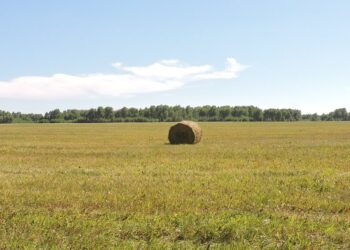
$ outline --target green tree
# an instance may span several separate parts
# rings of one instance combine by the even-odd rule
[[[114,115],[113,108],[111,107],[105,107],[104,110],[104,118],[111,121],[112,120]]]
[[[346,109],[344,108],[339,108],[341,109],[336,109],[333,113],[333,119],[339,121],[346,121],[348,118],[348,114]]]
[[[0,123],[12,123],[13,121],[13,117],[11,113],[3,111],[0,111]]]
[[[55,120],[59,120],[61,117],[61,113],[59,109],[55,109],[51,111],[47,113],[46,113],[45,117],[49,120],[51,121]]]

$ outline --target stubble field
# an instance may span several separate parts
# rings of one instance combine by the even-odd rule
[[[167,145],[167,133],[171,123],[121,124],[66,124],[0,125],[0,249],[33,248],[84,249],[106,249],[111,248],[136,249],[154,248],[158,249],[179,248],[243,249],[250,248],[284,249],[295,248],[327,249],[331,248],[350,249],[350,122],[334,122],[312,123],[297,122],[293,123],[200,123],[204,133],[203,141],[197,145]]]

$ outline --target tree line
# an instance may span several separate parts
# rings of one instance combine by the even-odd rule
[[[85,110],[71,109],[62,111],[55,109],[44,114],[26,114],[19,112],[12,112],[0,111],[0,123],[61,123],[65,122],[76,123],[118,122],[174,122],[184,120],[207,121],[230,121],[245,122],[252,121],[256,122],[261,121],[299,121],[303,120],[316,121],[345,121],[350,120],[350,115],[345,108],[338,109],[328,114],[302,114],[300,110],[294,109],[269,109],[263,110],[254,106],[208,106],[210,105],[196,107],[186,106],[187,107],[177,106],[159,105],[139,109],[135,108],[129,108],[125,107],[115,110],[111,107],[101,107]]]

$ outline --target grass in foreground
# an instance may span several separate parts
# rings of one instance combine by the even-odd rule
[[[170,124],[67,124],[3,125],[0,129],[0,248],[80,248],[95,249],[118,248],[242,248],[316,248],[350,248],[350,123],[201,123],[205,135],[201,144],[171,146],[166,144],[167,132]]]

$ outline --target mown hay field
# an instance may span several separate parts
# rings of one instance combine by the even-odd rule
[[[167,138],[170,123],[122,124],[64,124],[0,125],[0,249],[33,248],[84,249],[141,249],[150,248],[163,249],[174,248],[179,249],[204,248],[218,249],[275,248],[350,249],[350,123],[344,122],[298,123],[201,123],[203,138],[199,145],[168,145]]]

